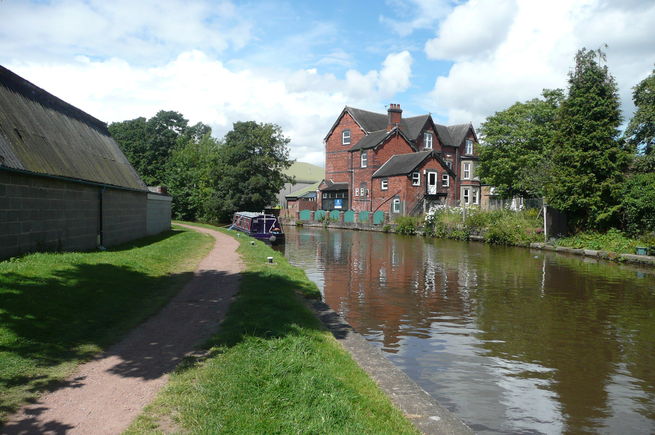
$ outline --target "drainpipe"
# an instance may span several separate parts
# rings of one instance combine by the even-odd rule
[[[105,250],[104,244],[103,223],[103,199],[104,193],[106,189],[105,187],[101,187],[98,192],[99,216],[99,221],[97,237],[97,248],[100,250]]]

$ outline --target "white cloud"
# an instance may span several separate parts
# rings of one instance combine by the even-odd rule
[[[448,74],[437,78],[431,94],[433,105],[428,108],[453,123],[472,121],[477,124],[496,111],[505,109],[514,102],[537,97],[543,88],[566,87],[569,69],[573,66],[575,52],[582,47],[594,49],[608,43],[607,59],[610,72],[617,78],[625,117],[629,116],[633,109],[630,101],[631,88],[651,71],[655,58],[653,43],[655,39],[655,3],[649,1],[635,2],[631,5],[593,0],[536,2],[529,0],[516,0],[516,8],[499,7],[496,12],[486,11],[485,0],[472,0],[452,10],[452,14],[444,20],[437,37],[426,44],[426,54],[434,58],[448,58],[454,62]],[[476,51],[476,41],[484,41],[489,34],[492,41],[481,45]],[[466,22],[466,28],[468,36],[459,31]],[[485,23],[485,15],[492,18]]]
[[[394,17],[400,17],[406,19],[391,18],[384,16],[380,16],[380,22],[390,26],[393,31],[401,36],[406,36],[419,29],[429,29],[434,28],[435,24],[442,18],[448,14],[450,7],[448,0],[388,0],[387,3],[394,12]]]
[[[229,1],[200,0],[189,2],[182,0],[111,0],[66,0],[49,2],[0,2],[2,25],[0,29],[0,51],[6,59],[46,59],[55,60],[61,56],[73,53],[96,57],[119,56],[132,62],[142,62],[171,59],[169,54],[200,47],[209,52],[219,53],[230,47],[239,49],[252,39],[252,24],[242,18],[242,13]]]
[[[321,75],[316,69],[302,70],[276,77],[266,72],[249,69],[232,70],[223,63],[198,50],[181,53],[175,60],[153,67],[138,66],[118,58],[98,61],[79,56],[74,62],[56,63],[16,62],[6,66],[21,76],[96,117],[108,122],[132,119],[140,116],[151,117],[159,110],[177,110],[194,123],[199,121],[211,125],[216,136],[221,136],[231,128],[233,122],[244,120],[279,123],[287,137],[291,138],[291,156],[300,160],[322,165],[324,160],[322,139],[340,111],[347,103],[375,108],[382,106],[384,99],[404,90],[410,85],[412,59],[408,52],[391,53],[384,61],[380,70],[372,70],[365,75],[353,70],[347,72],[345,79],[338,79],[332,74]]]
[[[426,54],[433,59],[445,59],[462,60],[494,49],[503,41],[507,34],[516,10],[516,4],[514,0],[472,0],[455,8],[440,26],[438,37],[428,41],[425,47]]]

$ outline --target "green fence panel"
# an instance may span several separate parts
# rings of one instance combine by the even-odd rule
[[[340,219],[340,211],[338,210],[332,210],[329,215],[330,219],[331,220],[335,221],[339,221]]]
[[[318,210],[315,212],[314,219],[316,221],[323,221],[326,215],[326,211],[322,210]]]
[[[311,211],[309,210],[301,210],[299,213],[299,219],[302,221],[307,221],[311,220]]]
[[[351,210],[344,212],[344,223],[354,223],[355,221],[355,212]]]
[[[364,223],[368,223],[369,221],[369,212],[365,211],[360,211],[359,214],[358,218],[359,222]]]
[[[376,225],[380,225],[384,223],[384,212],[382,211],[375,211],[377,212],[373,213],[373,223]]]

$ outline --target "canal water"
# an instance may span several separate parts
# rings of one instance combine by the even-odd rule
[[[441,403],[471,426],[478,433],[655,433],[655,270],[535,250],[369,232],[288,227],[285,254],[292,264],[301,267],[320,288],[327,303],[342,314],[357,331],[385,352],[386,356]]]

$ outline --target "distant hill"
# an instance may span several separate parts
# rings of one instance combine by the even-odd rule
[[[325,172],[324,168],[309,163],[301,162],[294,162],[291,167],[284,172],[286,175],[295,176],[295,182],[298,184],[302,183],[305,184],[312,184],[321,181],[324,177]]]

